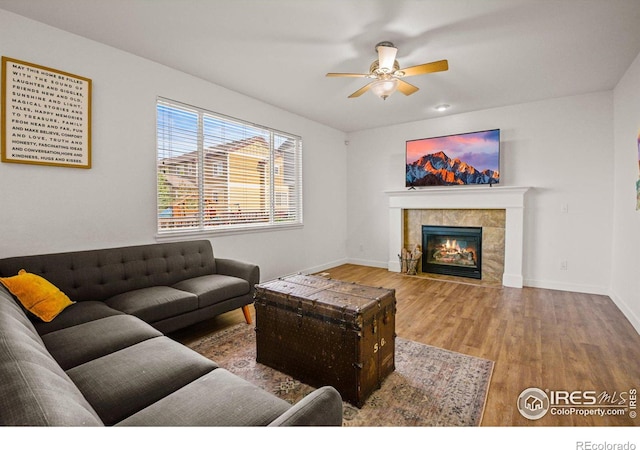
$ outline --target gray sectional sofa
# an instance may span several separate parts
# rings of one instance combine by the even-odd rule
[[[210,241],[193,241],[0,259],[0,277],[14,276],[21,268],[42,276],[65,292],[74,303],[49,322],[42,322],[24,309],[4,286],[0,287],[0,425],[55,426],[195,426],[342,425],[342,402],[339,393],[331,387],[318,388],[294,406],[242,379],[163,334],[226,311],[252,303],[253,287],[259,280],[259,268],[250,264],[214,258]]]
[[[215,257],[210,241],[206,240],[132,246],[0,259],[0,278],[17,274],[20,269],[42,276],[61,290],[74,302],[99,301],[112,308],[138,317],[165,334],[195,323],[238,308],[243,308],[248,324],[251,320],[246,306],[253,302],[254,287],[260,277],[259,267],[248,263]],[[46,331],[51,326],[38,323],[39,331]]]

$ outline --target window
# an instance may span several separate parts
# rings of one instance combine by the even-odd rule
[[[157,172],[158,230],[160,234],[182,232],[231,231],[297,225],[302,225],[301,137],[296,136],[164,99],[157,99]]]

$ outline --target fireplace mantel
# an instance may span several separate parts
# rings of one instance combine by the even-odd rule
[[[503,286],[522,288],[523,284],[523,275],[522,271],[523,253],[524,197],[530,187],[494,186],[457,186],[438,188],[426,188],[410,190],[386,191],[389,198],[389,253],[388,270],[400,273],[400,263],[397,256],[403,246],[404,238],[404,217],[403,210],[411,209],[506,209],[505,239],[505,265],[503,277]]]

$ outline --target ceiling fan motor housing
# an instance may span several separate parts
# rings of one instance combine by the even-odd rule
[[[388,41],[383,41],[376,44],[375,49],[377,53],[378,51],[378,47],[387,47],[396,48],[394,44],[392,42]]]
[[[370,72],[369,78],[380,78],[386,75],[388,77],[395,74],[400,68],[399,63],[395,60],[393,66],[393,70],[390,71],[385,69],[380,69],[379,64],[379,59],[372,62],[369,70]]]

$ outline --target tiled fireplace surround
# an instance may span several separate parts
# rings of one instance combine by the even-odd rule
[[[400,272],[400,263],[397,256],[402,248],[412,249],[415,244],[422,244],[421,225],[468,226],[478,226],[483,228],[483,241],[482,250],[483,256],[482,281],[521,288],[523,284],[522,265],[523,240],[524,196],[529,188],[523,187],[493,186],[467,187],[453,186],[446,188],[428,188],[417,190],[391,191],[387,192],[389,200],[389,256],[388,267],[390,271]]]

